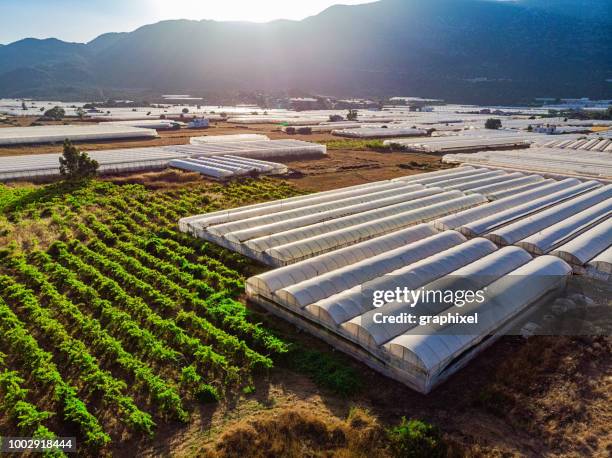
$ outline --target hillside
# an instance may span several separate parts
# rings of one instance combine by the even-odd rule
[[[612,30],[609,6],[600,0],[582,0],[579,8],[542,0],[518,0],[514,2],[475,0],[383,0],[375,3],[352,6],[335,6],[302,21],[276,21],[264,24],[229,22],[175,20],[144,26],[130,33],[103,35],[87,44],[66,43],[58,40],[22,40],[0,48],[0,96],[100,96],[113,91],[168,91],[211,92],[249,90],[279,91],[297,89],[302,91],[340,96],[362,95],[371,97],[404,94],[439,97],[458,102],[520,102],[539,96],[575,96],[612,97],[612,85],[605,80],[612,76]]]

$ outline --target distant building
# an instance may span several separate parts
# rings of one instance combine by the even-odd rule
[[[289,104],[290,108],[296,111],[314,110],[318,109],[321,104],[319,100],[315,98],[302,97],[296,98],[289,98]]]

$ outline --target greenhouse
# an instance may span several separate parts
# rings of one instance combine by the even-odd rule
[[[488,233],[487,237],[499,245],[511,245],[535,233],[543,230],[554,224],[567,219],[577,213],[594,206],[609,199],[612,204],[612,185],[608,185],[597,189],[592,190],[575,198],[570,199],[562,203],[555,205],[548,209],[539,212],[532,216],[524,218]]]
[[[196,158],[196,162],[204,157],[224,156],[225,168],[213,164],[217,159],[207,165],[211,168],[209,176],[216,178],[226,178],[232,176],[212,169],[223,169],[237,170],[244,169],[243,165],[248,165],[247,169],[265,169],[272,167],[281,171],[273,173],[284,173],[285,166],[263,160],[269,157],[279,157],[287,159],[326,155],[326,146],[295,140],[265,141],[261,141],[208,143],[199,145],[179,145],[137,148],[126,148],[86,152],[100,163],[100,171],[106,173],[151,170],[167,167],[173,158],[184,162],[174,162],[172,166],[179,165],[187,170],[203,172],[203,168],[196,165],[186,165],[184,159],[191,157]],[[0,158],[0,180],[21,179],[31,177],[51,177],[59,174],[59,154],[44,154],[40,155],[25,155],[4,157]]]
[[[521,205],[515,206],[488,216],[467,223],[457,227],[457,229],[466,235],[472,237],[478,236],[492,231],[502,226],[524,217],[545,209],[565,200],[601,186],[600,182],[594,181],[584,182],[536,199],[528,201]],[[497,203],[504,202],[498,200]]]
[[[488,199],[494,194],[504,191],[515,190],[514,192],[520,192],[524,186],[530,185],[534,185],[534,187],[541,186],[545,179],[539,175],[533,175],[525,176],[519,173],[519,176],[515,175],[515,178],[510,178],[511,174],[510,174],[508,179],[500,182],[475,187],[471,187],[465,191],[468,193],[479,193],[485,195]]]
[[[177,121],[161,119],[133,119],[135,120],[109,121],[99,122],[98,125],[109,126],[128,126],[132,127],[154,129],[158,130],[179,129],[185,126],[185,123]]]
[[[516,269],[487,286],[489,300],[482,304],[471,304],[463,308],[462,313],[479,313],[478,324],[470,334],[466,334],[458,325],[442,326],[429,325],[427,330],[420,326],[397,337],[384,345],[385,350],[392,356],[392,362],[407,372],[410,382],[418,387],[419,391],[428,392],[435,386],[445,380],[501,336],[499,330],[521,314],[551,294],[563,288],[572,269],[564,262],[553,256],[542,256]]]
[[[459,228],[469,223],[488,217],[496,215],[501,212],[513,209],[521,205],[530,203],[536,199],[548,196],[557,192],[561,192],[565,190],[579,185],[580,181],[573,178],[569,178],[561,181],[552,181],[536,189],[524,192],[520,192],[514,195],[474,208],[443,217],[432,222],[436,228],[440,230],[454,229]]]
[[[561,258],[572,265],[583,266],[592,260],[612,246],[612,218],[608,218],[566,243],[553,250],[551,254]]]
[[[493,244],[487,246],[483,239],[474,239],[460,246],[463,250],[454,249],[455,253],[448,253],[452,263],[452,268],[440,269],[440,263],[429,261],[429,271],[423,275],[422,268],[418,265],[405,267],[413,270],[414,274],[406,284],[413,289],[421,287],[425,290],[433,291],[438,290],[451,291],[460,289],[475,290],[484,288],[494,281],[527,263],[532,259],[526,252],[515,247],[507,248],[497,251]],[[409,303],[391,302],[353,318],[342,324],[342,328],[348,332],[356,342],[374,349],[417,326],[409,323],[388,322],[383,325],[376,323],[373,319],[373,313],[380,313],[384,316],[398,316],[412,308],[417,315],[436,315],[449,308],[449,304],[439,301],[433,301],[414,308]],[[444,260],[443,253],[439,253],[436,258]],[[447,275],[452,272],[452,276]],[[398,283],[402,280],[398,278]]]
[[[398,231],[327,253],[310,258],[306,260],[273,270],[249,278],[246,283],[247,292],[271,297],[272,292],[287,286],[305,281],[332,271],[379,255],[432,236],[438,233],[430,224],[424,223]]]
[[[444,193],[437,197],[447,199],[435,204],[429,204],[424,207],[410,210],[353,226],[349,230],[345,228],[266,249],[260,259],[269,264],[279,266],[295,262],[322,253],[391,232],[398,229],[419,223],[429,221],[437,217],[480,204],[486,200],[480,195],[458,196],[452,193]],[[260,254],[252,248],[251,240],[245,244],[256,254]]]
[[[184,170],[197,172],[208,177],[222,180],[240,176],[258,174],[282,174],[287,172],[287,167],[282,164],[265,161],[260,161],[234,156],[217,156],[192,157],[170,161],[168,166]]]
[[[313,303],[306,306],[306,310],[315,316],[322,324],[330,326],[342,326],[341,331],[351,337],[356,343],[364,343],[370,347],[376,348],[381,342],[377,343],[377,338],[371,336],[365,337],[364,333],[359,330],[362,326],[359,317],[369,317],[372,310],[381,311],[384,307],[375,309],[366,291],[370,289],[376,289],[389,291],[399,287],[415,290],[495,251],[495,245],[484,239],[473,239],[449,248],[385,274],[364,285],[358,285]],[[362,325],[366,325],[366,321],[371,321],[368,325],[376,324],[369,319],[364,321]]]
[[[571,261],[562,248],[582,256],[583,271],[604,272],[610,266],[610,187],[593,180],[583,182],[575,178],[545,179],[540,175],[467,166],[373,183],[181,219],[180,229],[278,268],[247,279],[246,291],[249,298],[378,370],[424,393],[429,391],[473,357],[524,312],[562,287],[572,270],[563,259]],[[487,288],[485,304],[468,303],[458,311],[460,316],[476,311],[483,317],[476,332],[451,338],[437,323],[413,325],[399,319],[406,311],[406,304],[387,299],[376,309],[369,294],[374,290],[390,291],[397,287],[456,290],[466,286]],[[531,227],[516,244],[533,243],[535,259],[521,246],[500,247],[490,239],[495,231],[521,226]],[[432,303],[415,313],[436,317],[443,315],[452,304]],[[495,200],[488,195],[502,192],[508,195]],[[374,314],[392,322],[375,323]],[[423,340],[427,349],[416,342]],[[517,295],[510,300],[511,290]]]
[[[278,212],[335,201],[346,198],[366,195],[383,190],[406,187],[403,183],[387,182],[370,183],[312,194],[246,206],[234,209],[225,210],[184,218],[179,221],[179,227],[186,232],[198,233],[209,227],[223,224],[234,221],[244,220],[258,216],[272,214]]]
[[[546,186],[550,184],[554,183],[555,180],[548,178],[541,181],[536,181],[532,183],[524,185],[519,186],[515,188],[511,188],[494,192],[486,193],[487,198],[492,201],[504,199],[507,197],[528,191]],[[475,193],[475,190],[471,191]]]
[[[268,248],[289,243],[374,220],[406,211],[441,202],[461,195],[453,195],[442,193],[440,189],[423,189],[410,190],[397,196],[378,199],[344,208],[341,213],[334,211],[330,213],[321,212],[325,220],[311,224],[311,217],[306,216],[296,228],[277,231],[272,235],[250,238],[251,232],[242,237],[240,231],[238,236],[228,235],[228,239],[236,241],[247,241],[248,246],[257,251],[263,251]],[[214,233],[215,228],[210,231]]]
[[[416,185],[374,193],[364,196],[360,196],[335,202],[331,204],[322,204],[311,206],[298,210],[291,210],[261,217],[257,217],[247,220],[216,226],[210,230],[217,235],[228,233],[228,239],[236,242],[240,242],[290,230],[342,217],[369,211],[385,206],[396,204],[417,198],[437,194],[438,190],[425,189]]]
[[[518,133],[514,136],[500,137],[495,137],[491,138],[487,137],[465,136],[454,136],[434,137],[422,140],[385,140],[384,145],[401,147],[403,150],[413,152],[421,152],[435,154],[442,154],[453,153],[461,151],[478,151],[491,149],[508,148],[526,148],[530,146],[531,141]]]
[[[351,138],[378,138],[391,137],[424,136],[428,135],[427,130],[421,129],[411,128],[393,127],[392,126],[385,128],[363,127],[355,129],[344,129],[332,130],[332,135]]]
[[[489,151],[470,154],[448,154],[443,157],[443,162],[469,164],[503,168],[509,170],[536,172],[549,175],[559,175],[583,177],[589,177],[608,180],[612,180],[612,164],[609,153],[605,152],[584,151],[577,155],[573,150],[553,148],[546,148],[539,147],[514,151]]]
[[[612,139],[608,138],[603,138],[598,136],[594,138],[586,137],[585,139],[584,137],[577,140],[559,140],[557,139],[542,143],[541,146],[551,148],[555,148],[592,151],[605,152],[612,152]]]
[[[413,263],[460,244],[467,240],[457,232],[447,231],[414,242],[355,263],[350,264],[327,273],[320,274],[313,278],[276,290],[275,295],[284,305],[302,308],[352,287],[357,286]]]
[[[134,149],[96,151],[88,152],[89,156],[100,164],[99,172],[105,174],[147,170],[162,169],[168,166],[169,160],[186,158],[184,154],[167,152],[162,148],[132,148]],[[0,157],[0,181],[54,177],[60,175],[59,164],[60,154],[41,154],[37,155],[24,155]]]
[[[591,260],[588,264],[589,269],[598,273],[604,274],[608,276],[612,276],[612,246],[611,246]]]
[[[266,141],[270,139],[267,136],[262,134],[232,134],[228,135],[214,135],[206,136],[190,137],[190,144],[195,145],[212,143],[231,142],[241,142],[262,141]]]
[[[27,144],[61,143],[66,139],[76,142],[147,138],[154,138],[158,136],[156,130],[117,125],[108,125],[104,124],[72,125],[53,125],[26,127],[10,127],[0,129],[0,146],[5,146]]]
[[[571,240],[591,227],[612,217],[612,197],[608,199],[582,211],[566,219],[546,227],[540,231],[532,234],[518,242],[517,245],[536,255],[543,255]]]
[[[193,145],[175,145],[162,147],[167,150],[193,156],[237,155],[243,157],[258,159],[276,158],[293,159],[302,159],[306,157],[317,157],[324,156],[327,150],[325,145],[296,140],[259,140],[255,141],[226,141],[211,143],[201,143]]]

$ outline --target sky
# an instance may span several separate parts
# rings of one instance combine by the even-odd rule
[[[228,20],[262,22],[278,19],[286,19],[299,20],[318,13],[334,4],[357,4],[370,2],[373,0],[0,0],[0,43],[5,44],[28,37],[41,38],[55,37],[65,41],[86,42],[106,32],[116,32],[131,31],[143,25],[169,19],[212,19],[222,21]]]

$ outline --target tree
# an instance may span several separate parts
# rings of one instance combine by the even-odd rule
[[[329,116],[329,122],[339,122],[344,120],[344,118],[342,116],[335,114]]]
[[[48,110],[44,113],[44,116],[51,119],[59,121],[60,120],[65,116],[65,111],[62,107],[57,106],[53,108]]]
[[[27,107],[25,101],[22,101],[22,110],[27,110]]]
[[[189,111],[189,109],[187,108],[183,108],[182,111],[183,114],[187,114]]]
[[[486,120],[485,124],[485,128],[488,129],[496,130],[501,128],[502,127],[502,123],[500,119],[494,118],[490,118]]]
[[[78,118],[82,120],[85,115],[85,110],[84,112],[83,108],[80,107],[76,109],[76,114],[78,117]]]
[[[99,163],[89,157],[87,153],[81,152],[67,139],[65,139],[63,147],[63,155],[59,158],[60,166],[60,172],[62,176],[69,180],[77,180],[89,178],[95,176],[99,167]]]
[[[349,109],[346,118],[349,121],[356,121],[358,116],[358,114],[357,110],[353,109]]]

